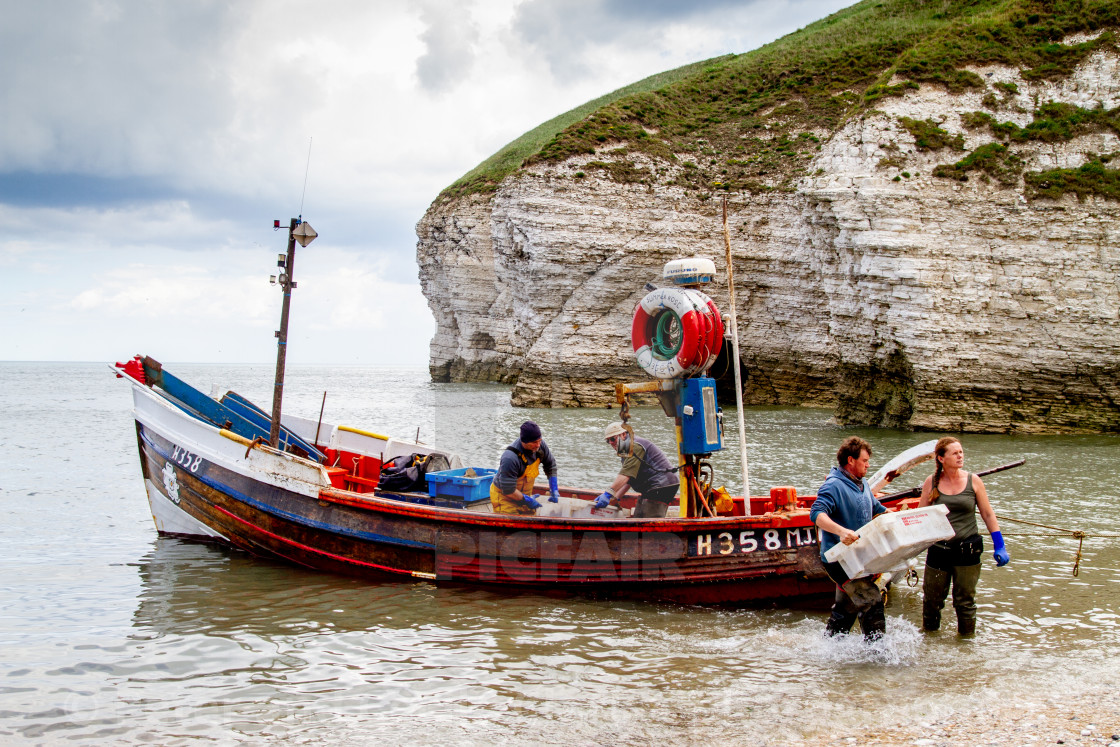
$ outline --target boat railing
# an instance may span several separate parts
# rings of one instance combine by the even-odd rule
[[[400,439],[343,425],[331,426],[326,444],[321,447],[327,457],[325,463],[329,480],[333,486],[359,493],[371,493],[377,488],[382,465],[396,457],[414,454],[437,454],[446,457],[451,469],[462,468],[461,458],[456,454],[422,443]]]

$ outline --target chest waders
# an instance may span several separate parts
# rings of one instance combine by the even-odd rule
[[[958,635],[971,636],[975,631],[977,611],[975,596],[980,574],[983,545],[975,520],[976,498],[970,473],[964,487],[959,493],[950,495],[940,494],[932,503],[944,503],[950,507],[948,518],[957,533],[953,540],[938,543],[927,550],[926,563],[923,575],[923,630],[936,632],[941,626],[942,610],[951,586],[953,606],[956,612]]]
[[[506,496],[499,490],[496,481],[491,484],[490,495],[493,512],[498,513],[526,515],[535,515],[535,509],[531,508],[523,499],[512,496]],[[513,449],[508,449],[516,453],[522,464],[522,474],[517,478],[516,489],[525,495],[531,495],[535,481],[539,474],[540,462],[539,456],[530,463],[524,454]]]

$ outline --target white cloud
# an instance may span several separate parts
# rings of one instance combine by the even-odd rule
[[[230,242],[227,226],[206,226],[179,204],[110,211],[45,209],[20,213],[26,222],[49,222],[55,227],[48,239],[32,244],[18,240],[0,241],[0,318],[5,326],[6,358],[17,360],[106,360],[158,346],[167,360],[254,362],[273,359],[282,298],[278,286],[270,286],[268,276],[278,274],[277,255],[286,249],[286,232],[263,227],[249,240]],[[296,288],[293,292],[289,358],[294,364],[331,362],[424,364],[434,326],[411,266],[402,274],[398,259],[384,252],[347,250],[334,246],[328,235],[296,251]],[[167,248],[171,234],[190,235],[192,251]],[[90,236],[97,238],[81,246],[75,242]],[[118,229],[129,227],[136,241]],[[391,349],[382,342],[392,338]]]
[[[417,75],[422,88],[435,93],[447,92],[468,77],[473,64],[480,33],[469,12],[469,5],[465,3],[452,4],[436,2],[421,4],[421,15],[427,27],[421,36],[426,51],[417,61]]]
[[[547,61],[552,75],[559,80],[572,81],[600,77],[614,70],[624,70],[634,76],[620,85],[678,66],[723,54],[745,52],[850,4],[844,0],[695,0],[686,4],[672,0],[527,0],[518,6],[513,24],[514,33]]]
[[[438,192],[509,141],[555,115],[645,76],[719,54],[745,51],[839,8],[846,0],[700,0],[696,3],[625,0],[463,0],[454,4],[431,0],[243,0],[233,3],[152,3],[141,0],[74,0],[58,3],[9,3],[0,30],[0,109],[4,112],[0,142],[0,317],[7,343],[1,357],[13,359],[107,359],[157,339],[168,360],[269,360],[279,303],[266,284],[284,237],[269,230],[271,220],[299,213],[309,140],[314,137],[303,214],[322,234],[299,262],[292,357],[310,362],[424,362],[433,325],[415,278],[413,227]],[[378,343],[382,334],[395,334],[393,346]]]
[[[231,317],[236,317],[243,323],[257,323],[265,320],[270,309],[269,294],[259,275],[232,275],[208,267],[190,264],[153,265],[149,264],[130,264],[114,268],[94,278],[97,285],[80,292],[70,301],[69,308],[78,313],[98,313],[111,317],[139,313],[153,318],[164,317],[169,325],[189,318],[192,324],[219,325]]]

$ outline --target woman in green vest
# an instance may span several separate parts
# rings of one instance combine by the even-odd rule
[[[946,437],[939,440],[935,447],[936,472],[924,482],[919,507],[942,504],[949,508],[948,519],[955,532],[953,539],[936,543],[927,550],[923,587],[923,627],[927,632],[940,629],[942,609],[951,585],[959,636],[971,636],[975,633],[976,617],[975,593],[980,573],[983,542],[979,534],[975,515],[978,510],[992,538],[996,565],[1003,566],[1011,560],[981,478],[963,471],[964,454],[962,445],[956,438]]]

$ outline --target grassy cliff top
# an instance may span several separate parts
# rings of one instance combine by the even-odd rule
[[[686,153],[680,184],[699,190],[751,191],[786,187],[801,173],[820,143],[850,118],[873,108],[879,98],[903,94],[923,83],[939,85],[951,91],[987,88],[987,82],[966,67],[991,64],[1018,67],[1026,80],[1060,79],[1100,46],[1116,47],[1112,32],[1079,44],[1061,44],[1069,34],[1120,27],[1120,3],[1110,0],[864,0],[752,52],[710,59],[651,77],[584,104],[529,131],[488,158],[441,193],[436,202],[494,190],[501,181],[526,165],[606,153],[612,162],[592,161],[587,167],[608,170],[614,179],[644,182],[649,170],[626,166],[626,154],[641,153],[659,160],[676,161]]]

